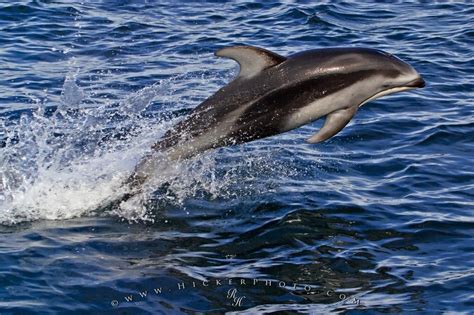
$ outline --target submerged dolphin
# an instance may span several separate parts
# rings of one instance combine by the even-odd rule
[[[247,142],[282,133],[312,122],[322,117],[326,117],[323,127],[306,141],[310,143],[317,143],[327,140],[343,129],[355,114],[360,106],[369,101],[391,93],[423,87],[424,81],[414,68],[391,54],[379,50],[364,48],[334,48],[309,50],[286,57],[261,48],[249,46],[235,46],[218,50],[214,55],[233,59],[240,64],[240,72],[236,78],[198,106],[186,117],[165,134],[152,148],[154,152],[162,153],[171,160],[185,159],[205,150]],[[155,167],[155,153],[151,153],[142,159],[129,179],[129,183],[132,187],[144,182]]]

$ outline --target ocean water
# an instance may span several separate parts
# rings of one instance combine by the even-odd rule
[[[471,2],[383,3],[292,1],[221,2],[217,1],[0,1],[0,314],[193,314],[198,313],[279,314],[474,313],[474,102],[474,6]],[[243,145],[215,150],[189,161],[157,170],[158,185],[148,188],[139,201],[111,208],[102,206],[120,193],[120,185],[143,154],[171,125],[234,77],[239,68],[234,62],[212,56],[216,49],[237,44],[255,45],[286,55],[309,49],[338,46],[378,48],[394,54],[416,67],[428,84],[424,89],[396,94],[365,104],[344,131],[325,143],[311,146],[304,141],[320,126],[320,121],[284,134]]]

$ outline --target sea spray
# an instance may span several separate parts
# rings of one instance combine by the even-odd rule
[[[44,219],[57,220],[90,215],[115,215],[129,221],[154,220],[147,204],[154,199],[182,206],[187,198],[205,195],[210,198],[233,198],[255,190],[255,184],[246,187],[242,178],[238,179],[244,173],[254,178],[248,170],[249,164],[260,165],[261,171],[268,167],[265,156],[261,152],[257,155],[242,154],[222,169],[216,166],[218,151],[203,154],[191,160],[158,166],[153,172],[150,181],[145,184],[137,196],[127,201],[119,202],[128,189],[123,184],[133,171],[135,166],[158,138],[177,121],[186,109],[174,91],[183,80],[196,80],[206,82],[205,76],[181,75],[160,81],[130,94],[120,101],[93,105],[92,95],[78,84],[78,72],[66,75],[61,93],[60,103],[56,108],[46,107],[46,101],[37,101],[34,108],[21,114],[20,119],[7,119],[3,116],[0,122],[4,146],[0,148],[0,224],[15,224],[20,222]],[[156,100],[170,105],[151,116],[148,109]],[[235,188],[237,182],[241,183],[240,188]]]
[[[51,115],[42,103],[37,104],[37,108],[22,113],[19,119],[13,120],[2,119],[2,129],[4,145],[1,149],[0,162],[1,185],[0,196],[0,223],[7,224],[40,219],[63,219],[90,214],[102,203],[119,196],[123,181],[129,174],[139,159],[170,122],[160,120],[147,124],[147,120],[139,115],[161,91],[161,82],[145,88],[129,96],[118,106],[114,104],[105,104],[95,107],[88,107],[84,105],[85,92],[76,84],[76,75],[67,74],[61,94],[61,103]]]

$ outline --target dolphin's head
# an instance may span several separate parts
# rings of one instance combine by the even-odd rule
[[[373,69],[376,83],[373,88],[376,93],[359,105],[361,105],[370,100],[386,95],[394,93],[417,88],[421,88],[425,86],[425,82],[421,76],[412,66],[393,55],[380,50],[366,49],[362,50],[363,57],[360,66],[365,67],[368,69]]]
[[[385,95],[407,90],[424,87],[425,83],[417,71],[411,66],[393,55],[380,50],[365,48],[331,48],[313,50],[290,56],[287,62],[287,69],[293,69],[299,81],[307,80],[308,86],[316,92],[315,100],[310,103],[310,107],[304,113],[308,118],[304,120],[299,118],[303,112],[291,116],[285,126],[289,129],[325,116],[326,120],[324,125],[319,132],[310,138],[307,142],[316,143],[328,139],[342,130],[355,114],[358,108],[367,102]]]
[[[296,61],[306,61],[304,65],[300,62],[300,66],[305,67],[305,74],[314,77],[323,77],[327,76],[329,82],[341,82],[337,88],[343,88],[351,86],[357,89],[357,96],[353,94],[355,98],[360,100],[362,105],[368,101],[388,94],[417,88],[421,88],[425,86],[425,82],[417,71],[410,65],[393,55],[381,50],[366,48],[333,48],[329,49],[319,49],[294,55]]]
[[[331,48],[327,49],[316,49],[293,55],[288,61],[293,64],[288,68],[300,69],[301,79],[318,78],[323,78],[324,84],[335,92],[345,88],[353,88],[355,93],[351,92],[351,99],[359,100],[361,105],[368,101],[388,94],[418,88],[424,87],[425,83],[419,73],[410,65],[393,55],[381,50],[366,48]]]

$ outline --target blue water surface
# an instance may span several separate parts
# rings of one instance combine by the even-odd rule
[[[474,5],[470,2],[419,2],[259,1],[55,1],[0,1],[0,282],[0,314],[192,314],[196,313],[289,314],[466,313],[474,313],[474,162]],[[212,55],[219,48],[239,44],[255,45],[286,55],[309,49],[339,46],[378,48],[394,54],[415,67],[428,84],[424,89],[396,94],[365,104],[341,134],[324,143],[312,146],[304,141],[320,126],[320,122],[277,136],[239,146],[219,149],[159,173],[164,184],[150,195],[141,207],[130,205],[119,208],[102,207],[105,199],[113,197],[139,158],[170,125],[234,77],[239,67],[232,61]]]

